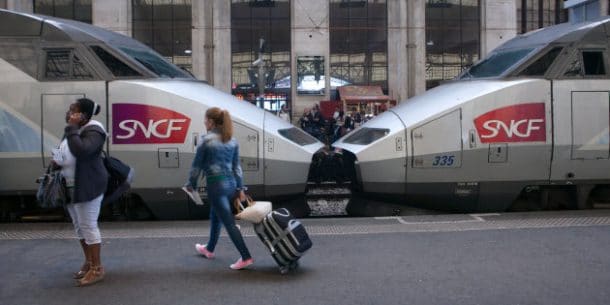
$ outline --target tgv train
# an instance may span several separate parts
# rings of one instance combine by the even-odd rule
[[[583,208],[591,207],[594,202],[610,200],[610,149],[609,144],[610,66],[609,59],[610,18],[578,24],[561,24],[520,35],[506,42],[454,80],[414,97],[383,113],[333,144],[349,152],[355,163],[354,173],[361,196],[383,197],[418,207],[456,211],[503,211],[508,209]]]
[[[136,175],[132,188],[132,199],[142,203],[159,219],[173,219],[207,216],[207,210],[194,205],[180,188],[184,184],[200,138],[205,131],[204,114],[209,107],[217,106],[229,110],[234,120],[234,134],[240,145],[240,154],[245,183],[249,188],[249,193],[256,198],[281,198],[283,202],[295,196],[302,200],[312,156],[324,144],[275,116],[195,79],[191,75],[168,62],[148,47],[130,38],[83,23],[44,16],[0,10],[0,199],[2,213],[10,213],[22,202],[17,197],[34,193],[37,187],[35,180],[49,164],[51,149],[58,145],[63,133],[65,113],[71,103],[81,97],[87,97],[102,105],[102,111],[96,118],[105,124],[108,134],[106,151],[134,167]]]

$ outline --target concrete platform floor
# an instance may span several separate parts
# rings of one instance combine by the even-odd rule
[[[196,254],[193,244],[197,242],[206,243],[209,221],[141,222],[101,222],[103,241],[102,255],[107,274],[105,281],[90,287],[76,288],[70,274],[82,264],[80,249],[69,223],[0,223],[0,305],[25,304],[260,304],[452,304],[610,304],[610,210],[592,210],[530,213],[435,215],[372,218],[328,218],[303,220],[315,245],[301,260],[300,268],[286,275],[280,274],[275,263],[247,223],[241,223],[243,234],[256,262],[249,270],[235,271],[227,267],[239,256],[226,235],[221,237],[214,260],[207,260]]]

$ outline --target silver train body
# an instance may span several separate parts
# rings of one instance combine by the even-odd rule
[[[234,135],[240,144],[240,152],[245,184],[254,198],[280,198],[303,197],[306,188],[308,171],[313,154],[322,147],[322,143],[273,115],[195,79],[184,71],[169,63],[148,47],[130,38],[86,24],[50,17],[0,10],[0,169],[0,195],[6,197],[33,194],[38,186],[34,182],[49,163],[51,150],[58,145],[62,136],[66,109],[78,97],[88,97],[102,105],[102,111],[97,117],[106,127],[108,134],[107,151],[135,168],[136,176],[132,186],[132,195],[147,206],[156,218],[167,219],[206,217],[207,211],[194,205],[180,189],[185,182],[198,143],[205,132],[204,112],[214,106],[229,110],[234,120]]]
[[[610,176],[609,120],[610,116],[610,64],[609,59],[610,18],[579,24],[562,24],[517,36],[499,47],[456,79],[403,102],[337,141],[333,145],[352,153],[355,160],[355,177],[362,196],[384,197],[412,206],[453,211],[502,211],[525,206],[529,209],[590,207],[596,201],[607,201]]]

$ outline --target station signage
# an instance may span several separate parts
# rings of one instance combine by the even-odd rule
[[[116,103],[112,105],[112,138],[113,144],[148,144],[171,143],[184,143],[190,124],[191,119],[184,114],[168,109],[156,106],[140,104],[122,103]]]
[[[546,142],[546,124],[545,103],[528,103],[526,104],[520,104],[499,108],[488,112],[475,118],[474,121],[479,137],[481,143],[531,142]]]

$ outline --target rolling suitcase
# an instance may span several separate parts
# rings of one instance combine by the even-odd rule
[[[280,208],[266,215],[262,222],[254,224],[254,230],[263,243],[268,249],[272,256],[279,266],[280,273],[285,274],[290,270],[298,267],[298,261],[303,254],[313,245],[303,225],[295,218],[291,214],[286,208]]]

